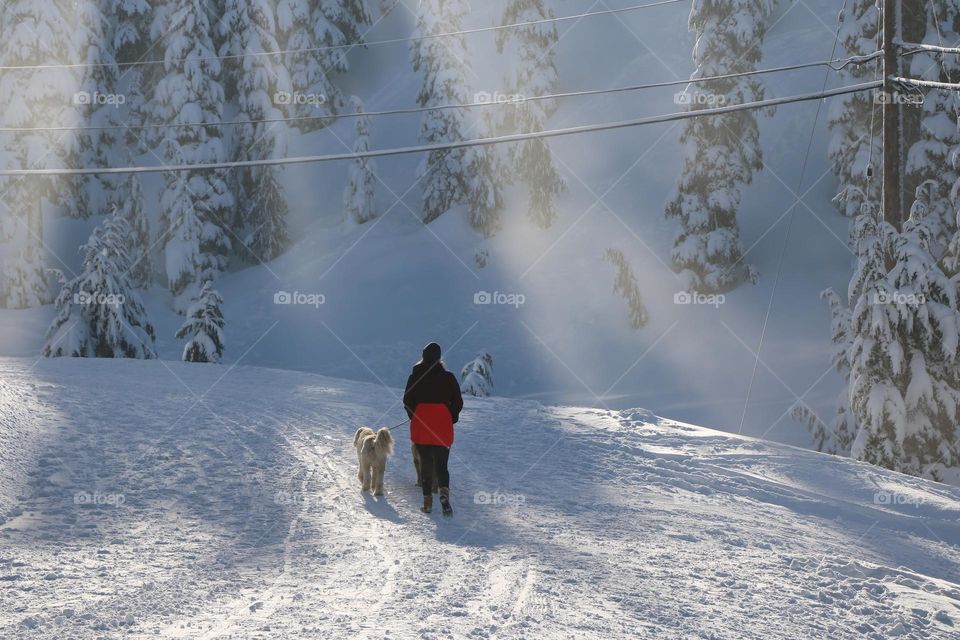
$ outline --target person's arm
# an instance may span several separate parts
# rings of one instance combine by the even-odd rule
[[[462,411],[463,405],[463,400],[461,390],[458,382],[455,376],[451,372],[450,376],[452,391],[452,399],[449,406],[452,418],[454,424],[458,422],[460,412]]]
[[[417,404],[414,398],[414,390],[415,382],[413,374],[408,377],[403,398],[403,404],[409,419],[412,419]]]

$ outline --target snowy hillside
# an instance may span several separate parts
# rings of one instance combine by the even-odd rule
[[[956,638],[960,630],[960,491],[860,463],[661,419],[644,411],[559,408],[510,399],[467,400],[451,459],[454,519],[419,514],[406,435],[398,429],[397,453],[388,466],[385,499],[360,495],[350,438],[358,424],[392,425],[402,418],[396,389],[302,373],[257,368],[132,361],[2,359],[0,365],[0,635],[4,638],[254,638],[583,637],[710,638]]]

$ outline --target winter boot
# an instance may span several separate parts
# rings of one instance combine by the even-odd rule
[[[449,500],[449,487],[443,487],[439,489],[439,498],[442,508],[442,512],[444,516],[452,516],[453,510]]]
[[[432,495],[427,495],[423,497],[423,506],[421,507],[421,511],[428,514],[431,512],[432,508],[433,499]]]

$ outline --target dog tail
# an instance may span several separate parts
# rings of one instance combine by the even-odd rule
[[[378,430],[375,437],[375,447],[379,448],[385,451],[387,455],[392,455],[393,451],[393,438],[390,430],[384,427]]]
[[[353,441],[353,448],[357,448],[359,444],[362,432],[367,428],[365,427],[360,427],[356,432]]]

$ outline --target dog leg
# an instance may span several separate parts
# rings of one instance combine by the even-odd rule
[[[386,461],[382,460],[376,466],[376,473],[375,494],[373,495],[380,496],[386,495],[385,494],[383,483],[385,472]]]
[[[367,491],[371,490],[372,484],[372,480],[373,470],[371,465],[366,465],[363,471],[363,476],[362,480],[363,484],[362,490]]]
[[[419,454],[417,449],[416,444],[411,443],[412,457],[416,472],[416,487],[422,487],[422,480],[421,463]]]

